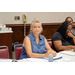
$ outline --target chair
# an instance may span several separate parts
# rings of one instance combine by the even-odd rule
[[[22,45],[24,44],[16,44],[14,47],[15,52],[16,60],[19,60],[22,50]]]
[[[9,54],[8,47],[6,46],[0,46],[0,58],[7,59],[9,59]]]
[[[48,41],[49,46],[51,47],[52,43],[52,41]]]

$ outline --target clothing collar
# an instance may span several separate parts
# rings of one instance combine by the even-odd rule
[[[32,34],[34,33],[31,33],[33,41],[34,40],[36,39],[34,35]],[[42,40],[42,38],[40,34],[39,35],[40,40]]]

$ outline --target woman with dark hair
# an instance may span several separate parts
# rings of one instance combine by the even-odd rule
[[[70,17],[68,17],[64,20],[67,21],[71,22],[72,25],[73,23],[73,19]]]
[[[72,26],[73,24],[73,19],[70,17],[68,17],[64,20],[67,21],[71,22]],[[74,36],[75,34],[75,29],[73,27],[72,30]]]
[[[64,21],[66,22],[63,22],[56,32],[53,34],[52,39],[52,49],[53,49],[58,52],[64,50],[68,50],[73,49],[75,52],[75,45],[74,47],[75,43],[75,37],[72,33],[72,24],[68,21]]]

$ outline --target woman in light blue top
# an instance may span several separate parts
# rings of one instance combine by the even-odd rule
[[[49,50],[52,50],[53,54],[53,56],[56,56],[56,52],[50,47],[46,39],[43,35],[40,34],[43,30],[42,26],[40,22],[38,20],[34,19],[31,24],[30,31],[31,33],[24,38],[23,47],[22,53],[21,54],[20,59],[26,58],[30,58],[28,57],[33,58],[37,58],[48,57],[49,54]],[[48,51],[46,51],[47,49]]]

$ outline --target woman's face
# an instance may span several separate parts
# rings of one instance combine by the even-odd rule
[[[69,25],[67,29],[66,34],[71,33],[73,33],[72,29],[72,25]]]
[[[32,27],[32,30],[33,34],[38,35],[41,33],[42,28],[40,23],[34,23]]]
[[[73,23],[73,22],[71,18],[67,18],[67,20],[65,20],[71,22],[72,25]]]

